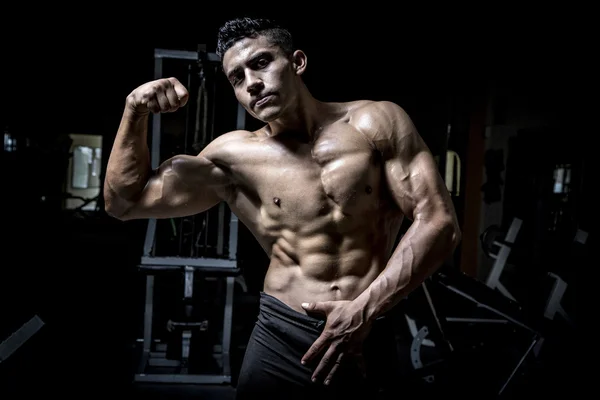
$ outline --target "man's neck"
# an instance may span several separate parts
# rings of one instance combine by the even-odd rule
[[[322,122],[322,103],[314,98],[305,86],[301,86],[301,89],[298,95],[298,99],[295,104],[294,108],[286,110],[285,116],[269,123],[267,127],[270,136],[275,136],[283,132],[293,132],[305,137],[305,138],[312,141],[316,133],[320,130]]]

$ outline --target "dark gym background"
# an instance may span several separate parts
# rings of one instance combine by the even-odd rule
[[[546,290],[540,277],[549,272],[559,273],[570,285],[564,304],[574,321],[580,322],[575,293],[591,236],[585,246],[572,242],[577,230],[591,232],[591,158],[584,143],[594,127],[583,125],[586,97],[575,92],[583,80],[585,65],[576,60],[588,52],[581,40],[564,36],[566,28],[543,18],[498,17],[493,22],[481,17],[445,20],[441,17],[416,19],[381,9],[367,14],[330,17],[284,11],[253,14],[280,17],[291,26],[297,45],[308,53],[307,85],[318,99],[336,101],[367,99],[395,101],[408,111],[434,154],[445,161],[446,150],[454,150],[462,160],[461,191],[454,199],[463,234],[463,241],[445,268],[482,281],[492,262],[485,254],[481,234],[494,223],[501,239],[515,216],[526,221],[510,261],[517,271],[511,286],[538,321]],[[3,260],[0,275],[0,343],[36,313],[47,323],[43,329],[0,366],[3,400],[41,393],[52,395],[130,393],[134,348],[143,316],[143,280],[136,267],[142,251],[146,221],[120,222],[105,215],[100,196],[96,213],[63,210],[63,188],[69,156],[68,134],[77,133],[103,136],[103,174],[127,93],[154,76],[154,48],[195,51],[201,42],[214,52],[217,28],[225,19],[245,13],[192,11],[180,5],[179,10],[158,10],[130,20],[131,24],[99,16],[100,22],[92,20],[93,11],[73,18],[20,18],[16,28],[3,27],[2,128],[19,144],[16,152],[2,152]],[[570,392],[576,368],[567,343],[575,334],[559,335],[547,361],[522,390],[526,393]],[[267,260],[247,232],[241,228],[238,252],[250,293],[258,293]],[[573,168],[570,195],[558,198],[552,191],[553,170],[559,164]],[[468,375],[478,368],[464,360],[464,382],[477,386],[480,377]],[[161,14],[172,14],[172,20],[160,23]],[[144,393],[156,397],[159,390]]]

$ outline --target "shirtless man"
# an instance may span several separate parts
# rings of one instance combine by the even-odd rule
[[[200,213],[224,201],[256,237],[271,259],[260,300],[260,312],[244,358],[237,386],[238,399],[262,394],[264,399],[285,398],[356,398],[364,388],[375,388],[372,378],[382,358],[395,352],[395,347],[382,348],[384,341],[374,338],[378,321],[449,258],[461,237],[453,206],[431,154],[404,109],[388,101],[364,101],[329,103],[314,99],[301,78],[307,67],[307,54],[292,47],[291,34],[266,20],[239,19],[224,24],[219,33],[217,52],[221,58],[223,71],[232,86],[237,99],[251,115],[266,124],[255,132],[240,130],[221,134],[196,156],[179,155],[162,163],[157,170],[151,171],[147,141],[148,113],[174,112],[185,105],[189,97],[186,88],[174,78],[159,79],[142,85],[129,94],[108,163],[104,189],[106,212],[121,220],[177,217]],[[413,222],[394,250],[395,241],[404,217]]]

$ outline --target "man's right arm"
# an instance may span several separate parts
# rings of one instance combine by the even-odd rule
[[[180,155],[163,162],[155,171],[151,168],[147,140],[148,118],[149,113],[172,112],[185,105],[188,95],[184,87],[175,79],[170,78],[151,82],[139,87],[129,95],[118,131],[109,157],[104,185],[105,210],[109,215],[122,220],[149,218],[168,218],[196,214],[213,206],[222,200],[228,189],[229,179],[226,173],[208,158],[216,146],[213,142],[197,156]]]

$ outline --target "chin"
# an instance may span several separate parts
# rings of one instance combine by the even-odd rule
[[[267,123],[271,122],[279,118],[280,114],[280,110],[278,109],[265,109],[267,110],[262,110],[262,112],[258,114],[254,114],[255,118],[256,118],[261,121]]]

